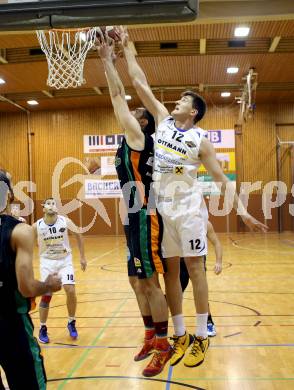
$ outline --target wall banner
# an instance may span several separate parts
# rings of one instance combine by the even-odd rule
[[[101,159],[101,173],[103,176],[110,175],[117,175],[115,165],[115,156],[113,155],[111,156],[102,156]]]
[[[119,180],[104,180],[86,179],[85,182],[84,186],[85,194],[85,199],[106,198],[121,198],[122,196],[122,192],[120,186]]]
[[[122,134],[113,134],[109,135],[85,135],[83,136],[84,146],[84,153],[88,154],[89,153],[96,153],[108,151],[116,151],[118,147],[122,142],[124,135]]]
[[[235,147],[235,133],[234,129],[229,129],[227,130],[208,130],[208,138],[213,145],[216,149],[225,148],[230,148],[234,149]]]

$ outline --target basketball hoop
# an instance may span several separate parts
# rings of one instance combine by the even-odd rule
[[[93,47],[96,37],[96,31],[100,28],[94,27],[93,28],[73,29],[69,29],[65,30],[61,29],[55,29],[47,31],[41,30],[36,31],[39,42],[42,50],[46,55],[48,66],[48,74],[47,85],[57,89],[76,88],[81,86],[86,82],[83,76],[84,64],[88,51]]]

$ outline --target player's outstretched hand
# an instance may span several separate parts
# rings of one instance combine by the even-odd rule
[[[81,259],[80,262],[82,271],[85,271],[87,266],[87,262],[86,259]]]
[[[55,292],[61,290],[62,284],[61,279],[55,272],[54,274],[50,274],[46,279],[45,282],[48,287],[48,291],[51,292]]]
[[[113,60],[114,52],[114,40],[110,38],[105,31],[105,35],[98,31],[97,32],[97,37],[95,42],[95,46],[101,59],[106,59]]]
[[[128,33],[127,28],[123,26],[119,26],[116,31],[120,38],[121,45],[124,47],[127,47],[129,42],[129,37]]]
[[[214,267],[214,271],[216,275],[219,275],[222,271],[222,263],[218,262],[216,262]]]
[[[241,217],[246,226],[252,231],[255,232],[261,232],[265,233],[269,230],[268,226],[263,224],[257,220],[249,214],[246,215]]]

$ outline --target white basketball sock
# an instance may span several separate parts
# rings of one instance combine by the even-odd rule
[[[207,338],[207,323],[208,313],[198,314],[197,312],[196,317],[196,336],[201,336],[199,337]]]
[[[176,336],[182,336],[184,335],[186,331],[185,327],[183,314],[177,314],[179,315],[172,316],[173,325],[174,327],[174,331]]]

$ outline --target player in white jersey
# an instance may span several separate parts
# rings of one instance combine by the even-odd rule
[[[42,281],[46,279],[48,275],[54,273],[60,275],[67,299],[68,321],[67,327],[71,338],[75,340],[78,336],[76,328],[76,318],[75,318],[77,302],[75,287],[74,268],[73,268],[71,248],[68,236],[68,231],[70,231],[76,236],[80,257],[81,269],[85,271],[87,264],[84,253],[84,246],[82,236],[75,232],[75,225],[69,218],[59,215],[57,209],[55,199],[49,198],[44,201],[43,206],[44,217],[33,224],[34,231],[38,241],[40,260],[40,273]],[[47,294],[42,296],[39,307],[40,323],[39,340],[43,343],[49,343],[46,324],[49,311],[49,305],[52,295]]]
[[[252,231],[266,231],[267,227],[255,219],[248,213],[223,172],[217,160],[213,146],[205,136],[205,132],[194,125],[203,118],[206,110],[206,104],[202,97],[193,92],[189,91],[182,94],[171,114],[161,102],[157,100],[148,84],[145,74],[138,64],[129,42],[127,32],[122,29],[120,34],[125,57],[128,65],[128,72],[137,93],[144,105],[155,118],[158,128],[156,135],[155,150],[154,178],[157,195],[157,207],[163,219],[164,231],[162,250],[166,257],[167,271],[165,275],[166,294],[171,312],[175,331],[174,344],[174,354],[171,359],[171,365],[177,364],[184,356],[185,352],[191,343],[193,344],[189,354],[185,357],[184,364],[189,367],[199,366],[203,362],[209,343],[207,335],[208,300],[208,293],[207,282],[204,267],[204,257],[207,253],[206,230],[207,213],[201,192],[197,182],[197,170],[202,162],[216,183],[221,183],[222,192],[228,188],[233,199],[234,207],[244,222]],[[179,257],[184,257],[192,283],[196,310],[196,327],[195,336],[189,335],[186,331],[182,311],[182,294],[179,276],[180,262]]]

